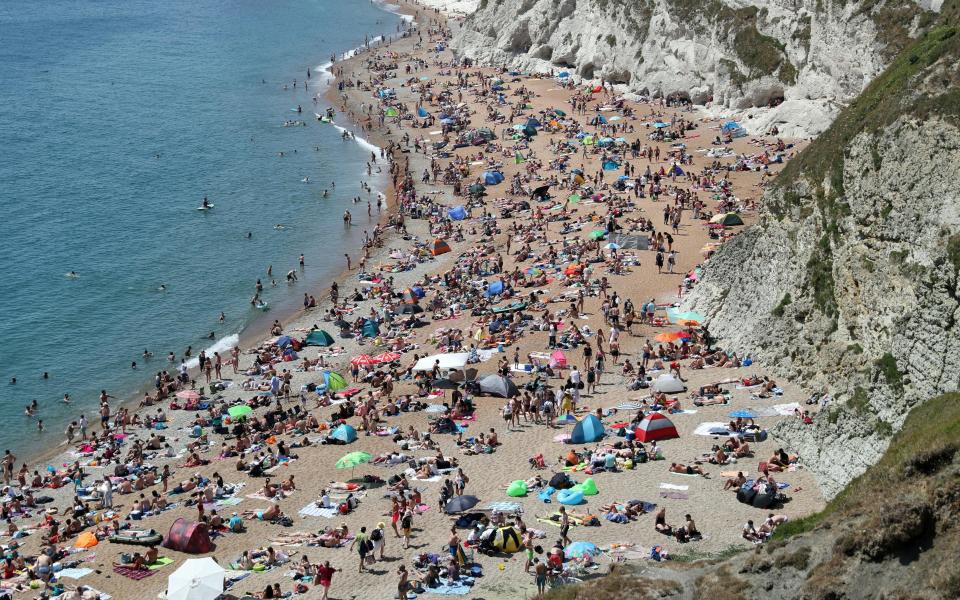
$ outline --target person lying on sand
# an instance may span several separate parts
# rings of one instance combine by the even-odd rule
[[[690,466],[679,463],[672,463],[670,469],[671,472],[688,475],[698,474],[708,479],[708,475],[697,465]]]

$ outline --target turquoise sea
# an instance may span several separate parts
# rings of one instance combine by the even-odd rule
[[[0,263],[0,445],[23,456],[62,442],[67,422],[95,411],[100,388],[122,399],[142,395],[157,370],[168,368],[167,353],[230,345],[245,328],[301,305],[304,293],[343,269],[343,252],[358,249],[367,222],[365,201],[377,199],[360,188],[359,182],[379,183],[365,175],[371,147],[342,140],[338,129],[313,117],[328,105],[310,99],[323,91],[321,67],[334,54],[364,44],[365,35],[396,34],[400,18],[367,1],[309,0],[169,0],[165,2],[138,0],[6,0],[0,4]],[[262,312],[249,305],[257,278],[262,278],[270,310]],[[283,275],[295,267],[302,252],[307,266],[298,283],[288,286]],[[349,207],[355,216],[353,228],[345,229],[340,216]],[[23,410],[35,398],[41,408],[31,419]],[[215,209],[196,211],[205,194]],[[283,127],[290,119],[302,119],[307,126]],[[278,286],[272,287],[265,271],[270,264]],[[60,401],[65,392],[74,399],[69,407]],[[38,434],[37,419],[43,419],[46,432]],[[146,348],[155,354],[146,362],[141,355]],[[310,87],[302,86],[310,69]]]

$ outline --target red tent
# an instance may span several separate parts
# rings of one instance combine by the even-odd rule
[[[167,535],[162,543],[163,547],[191,554],[203,554],[211,551],[212,547],[206,523],[191,523],[182,518],[178,518],[171,526]]]
[[[653,412],[643,419],[634,431],[635,439],[642,442],[650,442],[655,440],[679,438],[679,435],[673,423],[665,416],[659,413]]]

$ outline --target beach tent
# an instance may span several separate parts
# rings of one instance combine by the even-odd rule
[[[591,119],[589,123],[592,125],[606,124],[608,123],[607,119],[603,116],[601,115],[597,115]]]
[[[362,327],[362,336],[370,338],[376,337],[379,333],[379,325],[374,321],[370,319],[366,319]]]
[[[516,385],[507,377],[497,374],[491,374],[484,377],[477,382],[482,393],[508,398],[512,398],[519,393]]]
[[[620,164],[615,161],[611,160],[604,161],[602,166],[603,170],[615,170],[620,168]]]
[[[568,442],[574,444],[582,444],[595,442],[604,436],[604,427],[601,421],[594,414],[588,414],[574,427]]]
[[[394,117],[398,116],[398,112],[395,108],[391,107],[388,107],[385,112],[385,116],[390,117]]]
[[[653,412],[643,419],[634,431],[635,439],[642,442],[650,442],[656,440],[679,438],[679,435],[673,423],[664,415],[659,413]]]
[[[497,550],[502,552],[513,553],[520,551],[522,547],[522,536],[519,530],[515,526],[496,528],[490,541],[493,547]]]
[[[710,224],[718,224],[726,226],[742,225],[744,224],[741,217],[737,213],[731,212],[716,215],[710,219]]]
[[[538,200],[539,199],[545,199],[549,198],[549,193],[550,185],[549,184],[536,187],[531,193],[531,198]]]
[[[166,600],[214,600],[223,594],[225,571],[211,556],[198,559],[189,559],[173,573],[168,578],[168,584],[165,596]]]
[[[420,305],[416,303],[404,303],[399,306],[396,312],[399,314],[416,314],[423,313],[424,309]]]
[[[436,256],[450,252],[451,248],[445,240],[439,238],[435,238],[429,245],[429,249],[432,255]]]
[[[466,218],[467,214],[465,209],[462,205],[458,205],[448,209],[447,214],[448,218],[458,221]],[[483,186],[481,186],[479,192],[474,192],[474,186],[471,186],[470,191],[472,193],[476,193],[483,192]]]
[[[98,541],[97,537],[91,532],[82,532],[78,537],[74,545],[76,548],[83,549],[88,549],[97,545]]]
[[[482,175],[482,180],[485,185],[495,185],[501,183],[504,179],[503,174],[498,171],[485,171]]]
[[[428,116],[429,114],[423,107],[419,107],[417,112],[419,117],[424,118]]]
[[[334,344],[334,340],[330,334],[322,330],[314,330],[308,334],[305,341],[305,345],[310,346],[319,346],[326,347]]]
[[[684,175],[684,172],[678,164],[674,163],[671,168],[666,175],[673,175],[680,176]]]
[[[566,368],[568,364],[567,358],[566,358],[564,353],[560,350],[556,350],[550,354],[549,364],[551,368]]]
[[[285,348],[292,343],[292,337],[284,335],[277,338],[275,344],[280,348]]]
[[[357,433],[354,427],[345,423],[338,426],[331,431],[329,437],[346,443],[351,443],[357,440]]]
[[[680,380],[669,374],[661,374],[652,382],[652,387],[655,391],[665,393],[677,393],[685,391],[686,387]]]
[[[431,371],[438,360],[441,371],[454,370],[463,370],[467,363],[469,357],[469,353],[447,353],[443,354],[433,355],[420,358],[413,368],[414,371]]]
[[[484,294],[488,297],[492,297],[499,294],[503,293],[504,289],[504,286],[502,282],[498,280],[493,282],[489,284]]]
[[[324,382],[324,388],[330,392],[335,392],[344,389],[349,386],[343,376],[338,373],[325,370],[322,375]]]
[[[203,554],[211,551],[212,546],[206,523],[191,523],[181,517],[174,521],[162,543],[163,547],[190,554]]]

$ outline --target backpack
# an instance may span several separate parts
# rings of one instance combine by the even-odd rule
[[[380,541],[382,538],[382,530],[378,528],[374,529],[370,536],[370,539],[375,542]]]

